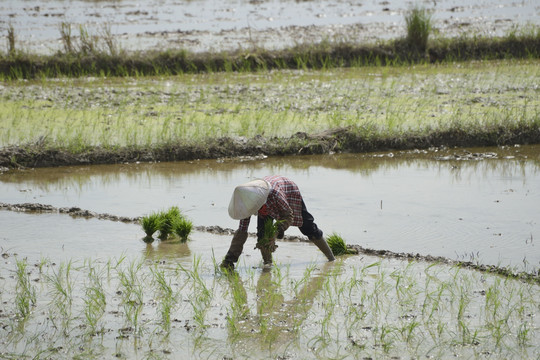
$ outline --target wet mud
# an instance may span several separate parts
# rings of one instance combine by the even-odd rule
[[[438,256],[425,255],[384,250],[367,248],[359,245],[346,245],[353,255],[366,255],[412,261],[419,261],[431,263],[450,265],[492,274],[497,274],[505,277],[517,279],[528,282],[540,284],[540,269],[535,272],[521,272],[502,266],[488,265],[480,264],[470,261],[460,261]],[[0,202],[0,210],[30,213],[54,213],[65,214],[75,218],[84,218],[88,219],[92,218],[110,221],[118,221],[126,223],[140,223],[140,217],[126,217],[105,213],[99,213],[75,207],[55,207],[51,205],[36,203],[9,204]],[[217,226],[194,226],[194,230],[220,235],[234,235],[235,229],[225,228]],[[300,236],[295,236],[285,235],[284,239],[278,241],[299,242],[310,242],[307,238]],[[3,252],[2,257],[9,257],[9,253]],[[252,237],[256,237],[256,233],[248,233]]]

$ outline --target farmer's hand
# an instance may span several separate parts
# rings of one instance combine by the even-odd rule
[[[268,243],[268,249],[272,252],[274,252],[277,248],[278,246],[276,244],[276,238],[271,238]]]
[[[284,238],[284,234],[285,230],[281,229],[278,229],[277,235],[277,239],[282,239]]]

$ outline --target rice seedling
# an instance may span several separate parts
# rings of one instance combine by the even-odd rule
[[[185,243],[188,239],[189,234],[190,234],[193,227],[193,223],[189,220],[184,217],[179,217],[181,218],[175,218],[173,222],[173,232],[180,238],[181,242]]]
[[[269,218],[264,221],[263,236],[258,241],[257,246],[261,248],[269,248],[271,252],[274,251],[275,241],[278,234],[280,221],[275,221]]]
[[[162,216],[158,213],[153,213],[142,217],[141,221],[141,225],[146,235],[145,240],[147,242],[153,241],[153,236],[161,227]]]
[[[17,280],[15,301],[17,312],[18,317],[24,320],[30,315],[32,309],[35,305],[37,300],[35,287],[31,285],[26,261],[22,260],[16,259],[16,274]]]
[[[71,31],[71,24],[64,22],[63,21],[60,25],[59,29],[63,46],[65,52],[69,54],[74,53],[75,50],[74,47],[73,39]]]
[[[351,257],[345,262],[304,265],[300,269],[295,265],[265,272],[245,266],[247,270],[224,275],[204,263],[211,257],[194,256],[191,265],[180,264],[172,270],[169,264],[123,257],[109,262],[102,268],[89,260],[85,266],[43,266],[41,270],[48,285],[34,287],[37,301],[25,320],[26,326],[8,335],[6,329],[0,328],[4,353],[14,357],[57,356],[53,349],[60,347],[75,357],[94,356],[111,357],[117,354],[128,357],[146,356],[167,351],[172,355],[190,353],[197,357],[252,357],[254,347],[261,359],[294,352],[299,357],[339,358],[452,357],[482,358],[486,356],[535,358],[538,350],[538,320],[534,315],[538,310],[539,286],[510,279],[504,280],[497,276],[439,264],[410,263],[386,259]],[[49,314],[60,315],[56,301],[50,301],[60,292],[66,292],[66,271],[70,283],[75,282],[70,295],[73,308],[81,311],[63,312],[69,319],[68,333],[56,331],[44,318]],[[0,309],[4,310],[20,290],[4,286]],[[7,269],[25,267],[17,264],[1,263],[2,273]],[[115,303],[122,311],[102,311]],[[53,281],[63,283],[59,291],[53,290]],[[99,338],[90,335],[92,322]],[[2,317],[3,325],[11,326],[6,318]],[[4,285],[8,277],[1,277],[0,283]],[[19,274],[29,275],[28,267]]]
[[[187,276],[190,281],[185,284],[191,284],[191,289],[189,298],[189,302],[192,308],[193,314],[193,319],[200,334],[208,328],[206,321],[206,317],[213,297],[213,291],[210,290],[214,286],[209,287],[201,277],[200,273],[201,269],[201,258],[197,256],[194,256],[192,270],[185,268],[182,264],[178,264],[178,269]]]
[[[56,272],[53,267],[52,273],[45,276],[49,288],[51,300],[51,305],[49,309],[50,314],[49,318],[55,327],[60,328],[66,333],[68,333],[70,324],[72,320],[73,293],[74,281],[71,276],[72,266],[72,262],[68,261],[67,263],[61,263]]]
[[[407,134],[427,137],[446,134],[450,141],[454,132],[462,140],[464,131],[473,138],[497,142],[501,132],[485,133],[490,128],[512,129],[520,124],[534,124],[537,118],[538,101],[534,95],[535,63],[503,62],[460,67],[426,66],[414,69],[396,68],[380,76],[372,76],[367,69],[333,70],[331,76],[313,72],[300,76],[295,74],[287,84],[277,74],[268,75],[269,80],[251,79],[229,77],[225,85],[217,78],[215,86],[202,77],[182,76],[174,81],[179,84],[167,88],[167,79],[151,83],[140,79],[131,91],[116,80],[107,79],[77,85],[75,90],[46,79],[36,86],[39,92],[23,83],[12,83],[3,90],[0,111],[0,125],[7,130],[1,133],[0,144],[5,145],[32,143],[42,136],[46,139],[43,148],[59,147],[73,151],[83,151],[96,146],[102,146],[112,150],[120,146],[151,150],[190,144],[204,150],[212,144],[211,139],[217,136],[244,136],[251,139],[258,135],[266,137],[289,137],[298,132],[317,133],[333,128],[351,126],[351,138],[362,137],[364,147],[393,139],[396,147],[407,144]],[[305,147],[304,151],[343,151],[360,142],[340,140],[335,147]],[[476,87],[481,88],[489,102],[479,98]],[[265,153],[273,153],[270,144],[264,144]],[[84,90],[87,96],[77,97],[77,89]],[[299,141],[295,153],[307,143]],[[43,101],[44,93],[54,101]],[[510,89],[521,88],[519,96]],[[281,143],[278,151],[287,151]],[[256,96],[262,93],[272,96]]]
[[[166,240],[171,234],[173,230],[173,223],[175,219],[181,216],[178,207],[171,207],[168,211],[160,213],[160,224],[159,231],[160,233],[159,238],[162,240]]]
[[[167,279],[164,269],[160,269],[156,266],[152,270],[153,277],[156,284],[157,292],[157,298],[159,302],[159,311],[161,316],[161,320],[160,324],[163,330],[167,333],[169,333],[171,329],[171,313],[176,303],[177,296],[174,292],[170,283],[170,279]]]
[[[89,329],[89,334],[93,335],[104,332],[103,327],[99,327],[99,321],[103,318],[106,308],[107,302],[102,279],[101,272],[98,272],[96,268],[90,263],[88,265],[89,272],[88,273],[88,282],[86,286],[84,300],[85,306],[84,313]]]
[[[143,330],[139,320],[143,310],[144,300],[144,278],[138,275],[143,263],[141,262],[132,262],[127,269],[117,268],[120,284],[119,293],[122,299],[122,305],[127,323],[133,330],[134,333],[141,334]]]
[[[326,240],[334,255],[337,256],[350,254],[354,253],[352,251],[348,249],[344,240],[341,236],[335,233],[332,234],[326,238]]]

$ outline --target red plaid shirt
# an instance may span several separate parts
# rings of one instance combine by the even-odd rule
[[[264,177],[263,179],[270,183],[271,187],[267,200],[259,212],[260,216],[270,216],[276,220],[284,220],[288,223],[283,230],[290,226],[302,226],[303,222],[302,215],[302,196],[297,186],[294,182],[283,176],[277,175]],[[251,218],[249,217],[240,221],[239,231],[247,232]]]

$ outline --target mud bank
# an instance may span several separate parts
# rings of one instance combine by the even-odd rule
[[[405,260],[444,264],[503,276],[533,283],[540,284],[540,272],[518,272],[506,267],[480,264],[469,261],[460,261],[438,256],[394,252],[386,250],[381,250],[366,248],[359,245],[348,245],[348,248],[357,255],[366,255]],[[0,202],[0,210],[31,213],[57,213],[69,215],[75,218],[92,218],[111,221],[118,221],[126,223],[139,223],[141,217],[126,217],[105,213],[99,213],[75,207],[64,207],[58,208],[51,205],[36,203],[9,204]],[[235,230],[218,226],[195,226],[194,229],[198,231],[221,235],[232,235]],[[286,235],[282,241],[295,242],[310,242],[307,238],[303,237]],[[250,236],[255,237],[256,233],[249,233]]]
[[[257,136],[252,139],[224,137],[196,143],[186,142],[162,145],[150,148],[142,147],[117,147],[111,148],[95,147],[87,148],[77,152],[55,147],[51,144],[40,143],[0,148],[0,168],[5,171],[11,168],[42,167],[77,165],[111,164],[141,162],[177,161],[248,156],[271,156],[367,152],[373,151],[423,149],[438,147],[499,146],[521,144],[540,144],[540,126],[535,123],[526,123],[505,126],[480,127],[473,129],[458,128],[430,133],[420,132],[413,132],[394,137],[378,134],[372,129],[347,127],[334,129],[315,134],[299,132],[287,138]]]

